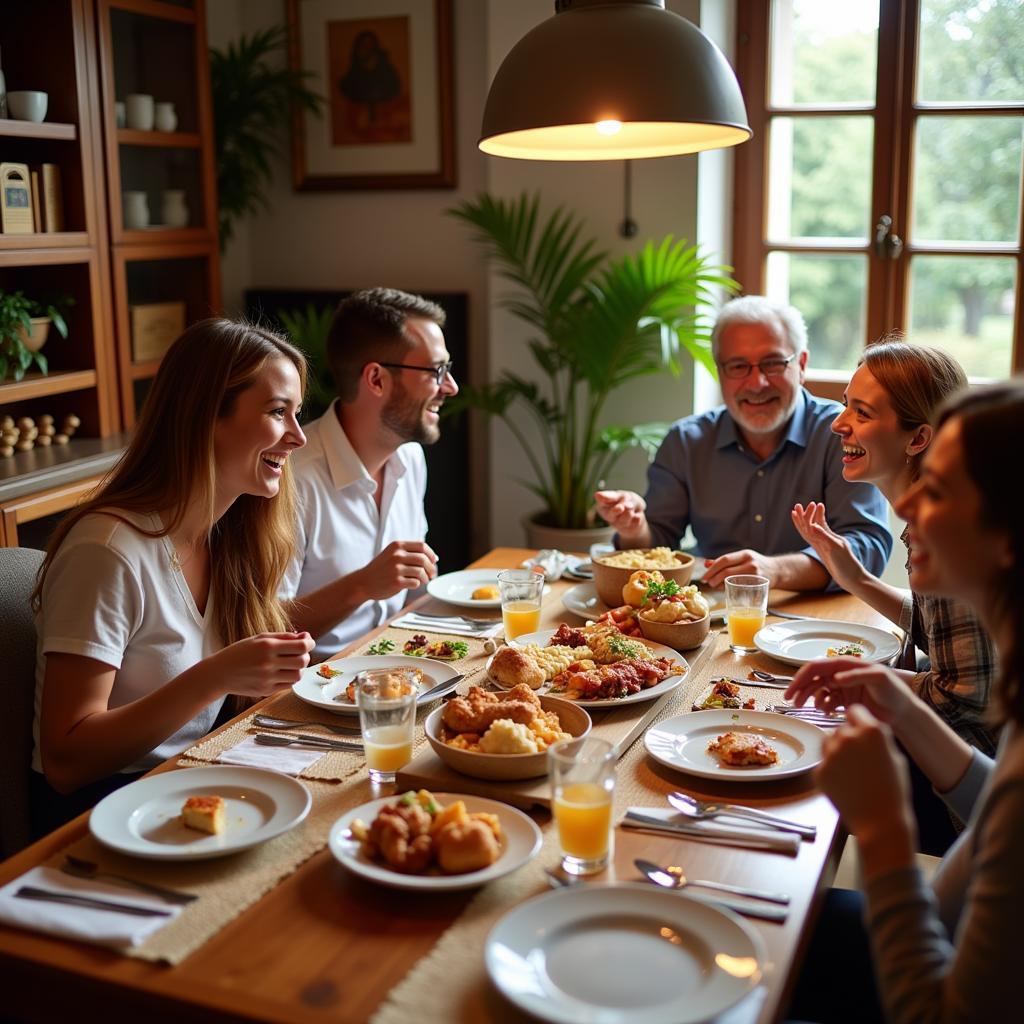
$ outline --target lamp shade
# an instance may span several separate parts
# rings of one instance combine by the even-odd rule
[[[664,8],[664,0],[557,0],[555,15],[533,29],[516,44],[498,69],[486,101],[479,148],[490,155],[537,160],[616,160],[675,155],[735,145],[751,137],[745,109],[735,74],[721,51],[694,24]]]

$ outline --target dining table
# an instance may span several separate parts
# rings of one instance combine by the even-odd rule
[[[152,1021],[374,1022],[380,1024],[441,1020],[459,1024],[533,1020],[494,988],[484,968],[483,942],[504,912],[550,890],[543,868],[557,866],[557,845],[546,843],[534,864],[474,892],[410,892],[381,886],[347,871],[327,847],[327,826],[352,808],[395,790],[371,785],[364,768],[341,779],[313,782],[315,813],[296,829],[305,841],[280,874],[247,893],[249,850],[219,859],[218,924],[182,955],[156,960],[13,927],[0,927],[0,1018],[36,1021],[93,1018],[115,1021],[135,1016]],[[610,882],[641,882],[634,859],[682,866],[689,876],[790,893],[790,910],[785,924],[749,919],[765,950],[761,984],[720,1019],[735,1024],[782,1020],[825,893],[833,879],[845,839],[835,808],[816,788],[812,772],[768,782],[721,781],[678,773],[648,756],[639,737],[620,755],[618,789],[660,806],[674,789],[702,799],[727,800],[765,809],[816,827],[816,838],[801,842],[796,856],[723,845],[616,826],[612,864],[581,884],[598,887]],[[715,675],[741,676],[752,666],[781,672],[790,668],[763,655],[734,655],[722,626],[714,626],[701,648],[685,654],[690,666],[683,682],[663,701],[658,720],[690,712],[695,694]],[[893,626],[857,599],[843,593],[771,593],[770,608],[781,612],[867,624],[893,632]],[[0,864],[0,885],[58,857],[69,847],[89,839],[88,815],[83,815]],[[541,628],[582,621],[566,612],[560,599],[574,583],[558,580],[544,599]],[[472,564],[472,569],[516,568],[536,552],[500,546]],[[426,594],[413,605],[419,611],[438,614],[463,612]],[[340,653],[360,653],[390,626],[387,622]],[[255,710],[278,714],[292,693],[268,697]],[[530,812],[546,837],[555,827],[544,809]],[[154,771],[189,770],[176,757]],[[188,880],[189,866],[174,865],[173,880]],[[149,878],[160,878],[160,864],[145,863]],[[265,858],[284,837],[264,843]],[[221,727],[221,732],[238,727],[240,718]],[[616,821],[626,811],[616,800]]]

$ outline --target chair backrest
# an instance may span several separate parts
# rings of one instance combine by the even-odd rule
[[[29,774],[31,770],[32,734],[36,655],[36,633],[29,600],[44,553],[38,550],[18,548],[0,548],[0,660],[4,711],[0,715],[0,855],[7,857],[27,845],[30,839],[29,814]]]

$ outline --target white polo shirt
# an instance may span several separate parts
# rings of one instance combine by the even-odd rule
[[[307,445],[290,456],[298,499],[297,555],[285,574],[280,595],[286,600],[312,592],[365,566],[393,541],[425,541],[427,528],[423,505],[426,486],[426,461],[419,443],[403,444],[385,464],[379,513],[374,497],[378,486],[361,461],[342,428],[332,405],[322,417],[305,427]],[[401,610],[410,591],[403,590],[388,599],[363,603],[356,611],[318,639],[312,658],[319,661],[332,655]]]

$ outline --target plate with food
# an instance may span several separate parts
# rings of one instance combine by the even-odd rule
[[[692,707],[693,711],[722,710],[758,710],[755,696],[743,696],[741,681],[721,677],[713,679],[695,698]]]
[[[456,661],[468,656],[469,646],[466,641],[453,637],[445,637],[432,641],[424,634],[414,633],[401,645],[384,636],[366,647],[365,653],[372,656],[393,655],[426,658],[441,661]]]
[[[866,662],[888,662],[900,652],[901,644],[895,635],[882,629],[854,622],[819,619],[807,619],[774,623],[760,629],[754,636],[754,645],[764,653],[787,664],[802,665],[820,659],[844,655],[862,658]]]
[[[358,715],[358,708],[355,702],[355,678],[359,672],[372,669],[403,669],[412,671],[414,683],[421,696],[435,686],[451,679],[453,689],[461,675],[452,665],[428,658],[398,655],[369,655],[343,658],[308,667],[302,671],[300,679],[292,687],[294,694],[306,704],[341,715]],[[428,697],[427,702],[435,700],[445,695],[443,690]],[[396,673],[396,686],[403,677]]]
[[[500,595],[497,579],[500,569],[471,569],[446,574],[429,581],[426,589],[431,596],[452,605],[468,608],[500,608]],[[545,584],[544,593],[550,593],[550,587]]]
[[[591,729],[591,719],[581,705],[558,698],[538,694],[527,686],[520,685],[497,694],[472,685],[465,695],[453,697],[428,715],[424,727],[428,741],[439,759],[460,773],[478,778],[508,780],[541,777],[548,772],[547,749],[559,741],[585,736]]]
[[[517,870],[536,855],[543,841],[539,828],[526,814],[498,801],[473,796],[419,791],[371,801],[346,812],[331,828],[328,844],[332,854],[347,870],[388,887],[414,891],[453,891],[477,887]]]
[[[499,650],[488,662],[488,676],[505,690],[520,684],[591,707],[610,707],[656,699],[680,684],[689,668],[688,663],[672,649],[644,639],[626,636],[613,627],[602,623],[576,628],[563,623],[556,629],[521,635],[510,645]]]
[[[665,766],[696,776],[721,780],[731,778],[744,781],[773,780],[802,774],[820,763],[824,732],[808,722],[767,712],[738,709],[724,709],[693,712],[662,721],[644,733],[645,747],[654,759]]]
[[[207,766],[164,772],[137,780],[108,795],[93,808],[88,822],[92,835],[105,846],[128,855],[157,860],[199,860],[227,855],[259,844],[297,826],[307,815],[311,806],[311,794],[301,782],[282,773],[254,767]]]
[[[530,900],[511,910],[492,929],[483,947],[487,972],[496,986],[515,1006],[540,1019],[561,1024],[599,1021],[603,1024],[694,1024],[714,1019],[760,985],[766,959],[763,942],[752,928],[735,915],[685,894],[632,883],[565,887]]]

